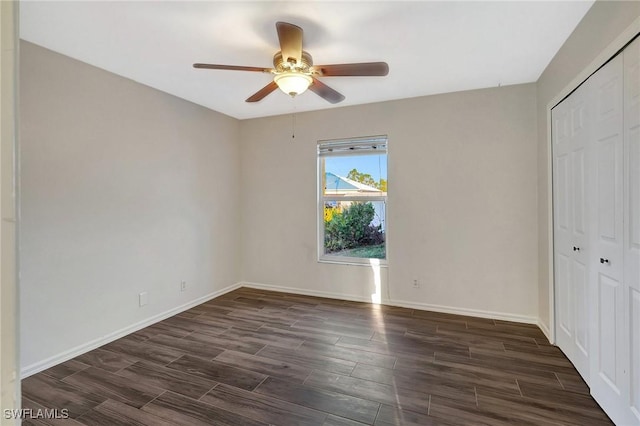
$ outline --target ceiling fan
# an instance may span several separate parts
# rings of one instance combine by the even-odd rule
[[[266,68],[243,66],[194,63],[193,68],[261,72],[273,74],[273,81],[248,98],[245,102],[258,102],[278,88],[293,97],[309,89],[329,102],[333,104],[343,101],[345,97],[335,90],[321,82],[317,77],[356,76],[387,76],[389,69],[388,64],[384,62],[356,63],[313,66],[312,56],[302,49],[303,31],[301,27],[285,22],[277,22],[276,27],[281,50],[274,55],[273,62],[274,68]]]

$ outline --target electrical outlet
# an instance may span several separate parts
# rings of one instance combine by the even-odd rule
[[[180,288],[181,292],[182,292],[186,291],[187,287],[187,282],[185,281],[181,281]]]
[[[139,293],[139,306],[141,307],[147,304],[148,302],[148,293],[146,292],[141,292],[143,293]]]
[[[414,279],[413,282],[413,288],[420,288],[420,284],[418,280],[416,279]]]

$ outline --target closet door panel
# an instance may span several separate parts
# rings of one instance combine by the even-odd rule
[[[589,93],[586,87],[580,87],[552,111],[554,143],[553,147],[554,169],[554,239],[556,294],[558,302],[556,306],[557,330],[557,343],[588,383],[589,377],[589,324],[588,320],[589,300],[588,278],[589,224],[587,183],[589,128]]]
[[[577,352],[573,359],[576,367],[584,378],[588,381],[588,372],[589,368],[588,337],[589,328],[588,319],[589,299],[588,294],[588,260],[589,248],[587,231],[588,219],[586,201],[587,179],[586,174],[586,146],[588,142],[587,128],[584,120],[586,115],[585,106],[585,91],[581,91],[577,101],[572,106],[572,129],[575,148],[572,153],[572,222],[572,255],[571,264],[572,292],[575,327],[573,344]]]
[[[570,197],[571,193],[569,188],[570,182],[570,165],[569,156],[566,154],[561,154],[556,159],[556,168],[555,181],[556,185],[554,189],[556,196],[555,204],[557,224],[557,230],[561,233],[560,237],[566,240],[565,242],[569,242],[570,238],[570,228],[569,224],[570,210]]]
[[[625,195],[624,220],[627,225],[624,240],[624,276],[628,300],[628,326],[629,354],[630,359],[629,368],[630,383],[629,398],[630,411],[636,422],[640,425],[640,39],[638,39],[624,51],[624,82],[625,88],[624,103],[625,115],[624,119],[625,137]]]
[[[569,199],[571,203],[571,218],[570,222],[573,260],[585,267],[587,261],[586,257],[588,246],[587,236],[588,232],[587,184],[587,178],[586,174],[588,157],[587,152],[590,131],[589,118],[590,113],[587,107],[589,100],[588,87],[584,86],[577,89],[569,98],[570,120],[570,135],[571,179],[570,187],[571,195]]]
[[[554,185],[554,231],[555,275],[557,304],[556,315],[558,326],[557,340],[559,345],[567,355],[571,358],[570,347],[574,337],[573,285],[571,271],[572,239],[572,184],[570,141],[570,120],[567,104],[560,104],[552,112],[553,125]]]
[[[627,207],[628,215],[628,240],[627,249],[632,259],[640,254],[640,155],[640,126],[632,130],[629,140],[628,154],[625,156],[628,160],[629,185],[628,190],[628,203]],[[638,264],[637,260],[630,266],[635,266],[630,277],[631,279],[630,283],[638,283],[638,279],[640,272],[637,268]]]
[[[615,248],[621,238],[618,232],[618,223],[617,218],[620,212],[618,206],[620,203],[622,194],[618,194],[617,186],[622,183],[618,175],[622,170],[618,153],[621,147],[622,140],[620,130],[612,134],[607,133],[606,137],[597,141],[597,203],[598,209],[597,232],[598,242],[606,246],[609,245]]]
[[[583,244],[586,236],[586,216],[585,195],[586,185],[585,166],[586,156],[585,149],[578,149],[572,153],[573,177],[574,190],[573,197],[573,221],[572,221],[574,237],[578,239]]]
[[[558,298],[558,304],[559,308],[557,314],[558,325],[562,334],[558,336],[560,348],[563,348],[563,344],[573,339],[573,302],[570,269],[570,261],[568,257],[558,253],[556,256],[556,281],[559,285],[556,294]],[[567,350],[564,351],[566,355]]]
[[[586,360],[589,356],[588,349],[588,335],[589,331],[588,322],[588,277],[586,265],[574,260],[572,273],[573,283],[573,289],[575,297],[575,333],[574,344],[579,352],[578,356]],[[587,369],[588,366],[585,362],[584,368]]]
[[[640,423],[640,291],[634,288],[630,289],[630,343],[631,347],[630,360],[630,377],[631,381],[630,392],[630,404],[632,415],[636,417],[637,423]]]
[[[592,232],[593,237],[592,280],[594,298],[592,336],[596,348],[592,355],[590,387],[592,394],[614,421],[620,424],[628,424],[629,367],[629,346],[627,316],[628,293],[625,289],[624,274],[624,222],[624,148],[623,57],[619,54],[590,78],[594,104],[594,117],[592,139],[594,185]]]
[[[621,393],[621,383],[623,383],[623,371],[620,364],[619,359],[623,349],[621,346],[623,336],[620,330],[623,324],[621,315],[617,314],[625,308],[622,301],[621,283],[604,274],[599,274],[598,279],[598,295],[600,314],[598,317],[598,333],[600,337],[598,348],[598,372],[599,378],[603,380],[609,388],[617,394]]]
[[[589,300],[588,291],[588,262],[589,246],[587,229],[589,218],[587,204],[587,178],[586,174],[588,157],[587,152],[590,134],[590,113],[588,106],[590,101],[588,87],[585,85],[578,88],[568,99],[570,126],[570,190],[571,194],[569,198],[571,204],[569,225],[570,231],[571,248],[569,257],[571,280],[570,290],[572,319],[574,327],[570,359],[585,380],[589,382],[589,343],[588,332],[589,328],[588,319]]]

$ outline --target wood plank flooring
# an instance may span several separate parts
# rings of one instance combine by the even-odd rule
[[[536,326],[438,313],[241,288],[23,380],[23,408],[69,410],[71,419],[63,421],[27,420],[22,424],[119,425],[362,425],[611,425],[610,421],[589,394],[589,389],[559,348],[551,345]]]

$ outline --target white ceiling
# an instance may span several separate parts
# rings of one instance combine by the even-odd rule
[[[195,1],[95,2],[22,1],[20,7],[20,34],[23,39],[231,116],[241,119],[335,107],[309,91],[293,99],[278,90],[259,103],[244,103],[245,99],[269,82],[270,75],[261,73],[192,69],[193,62],[271,67],[273,54],[279,49],[275,21],[286,21],[304,28],[304,47],[313,57],[315,64],[386,61],[391,69],[388,77],[333,77],[322,80],[346,96],[346,100],[335,106],[342,106],[535,81],[594,2],[590,1],[487,1],[349,2],[302,1],[218,2]]]

